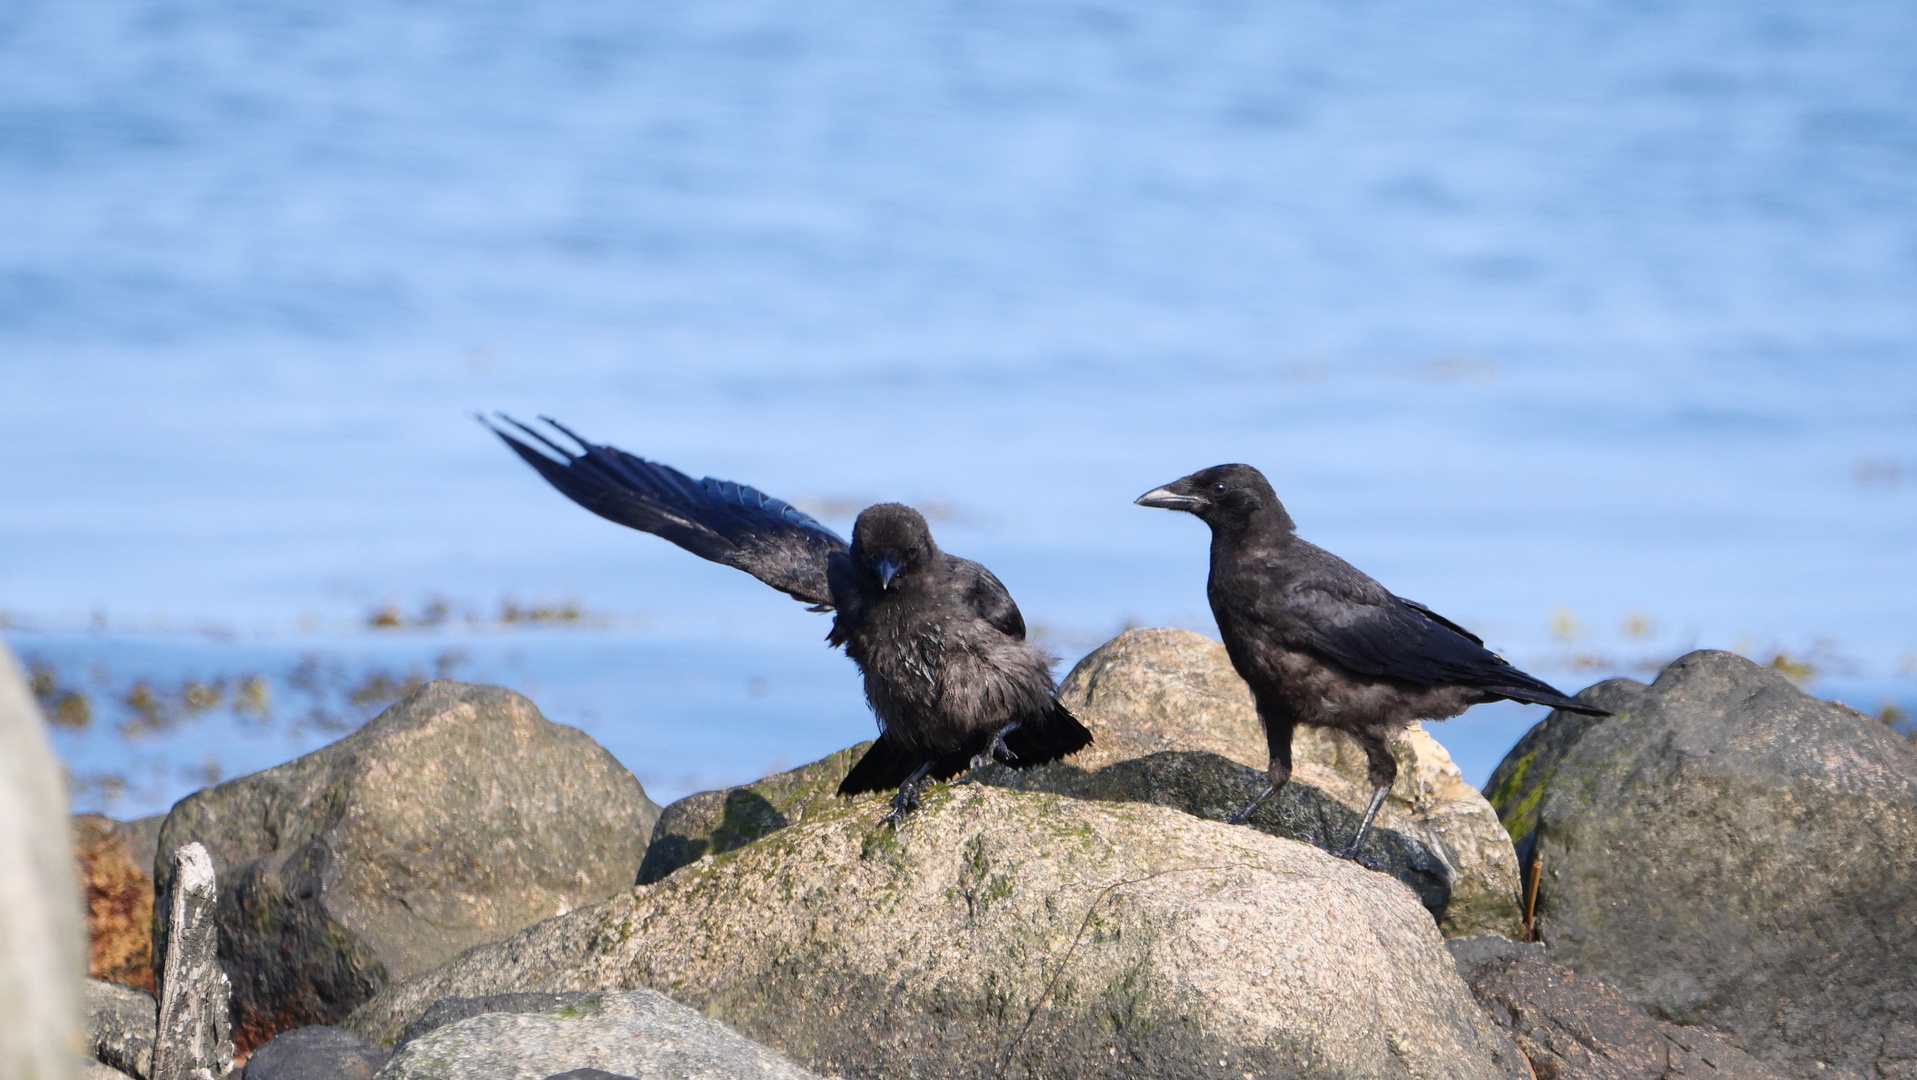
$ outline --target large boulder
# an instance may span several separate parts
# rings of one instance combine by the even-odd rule
[[[1190,631],[1156,628],[1129,631],[1084,658],[1061,685],[1060,697],[1095,734],[1092,745],[1063,761],[1024,771],[994,765],[973,774],[983,784],[1107,801],[1158,803],[1217,821],[1230,817],[1263,790],[1267,748],[1248,688],[1234,671],[1221,644]],[[1511,840],[1487,801],[1465,781],[1443,747],[1415,724],[1393,743],[1400,770],[1365,853],[1419,896],[1448,937],[1482,933],[1517,934],[1519,927],[1517,863]],[[663,814],[640,880],[655,881],[704,854],[728,851],[837,805],[835,786],[864,749],[863,744],[809,765],[743,786],[686,797]],[[1301,727],[1296,740],[1294,780],[1280,797],[1267,802],[1248,822],[1254,829],[1327,848],[1342,846],[1354,834],[1370,796],[1363,750],[1342,732]]]
[[[1783,1075],[1758,1062],[1717,1032],[1655,1020],[1614,988],[1579,976],[1547,959],[1544,947],[1486,935],[1447,941],[1461,975],[1489,1016],[1512,1036],[1541,1080],[1666,1080],[1673,1075],[1720,1080],[1783,1080]]]
[[[441,1028],[406,1045],[380,1075],[382,1080],[540,1080],[585,1069],[599,1076],[664,1077],[687,1080],[818,1080],[812,1073],[717,1022],[650,990],[587,994],[553,1010],[535,1013],[483,1013]]]
[[[1270,1074],[1333,1077],[1506,1078],[1524,1076],[1519,1054],[1468,997],[1429,915],[1400,883],[1305,845],[1147,804],[1115,805],[969,783],[935,788],[901,831],[878,826],[884,796],[852,799],[722,855],[703,858],[627,895],[532,926],[509,940],[478,947],[438,970],[386,989],[348,1022],[373,1040],[392,1041],[438,998],[522,991],[657,989],[821,1072],[856,1076],[977,1077],[981,1075],[1187,1078]]]
[[[610,897],[632,885],[658,811],[633,775],[582,732],[546,721],[529,700],[504,689],[437,681],[420,688],[349,737],[286,764],[193,794],[175,806],[161,829],[160,851],[198,840],[212,853],[221,884],[218,914],[220,961],[233,985],[234,1040],[244,1052],[280,1030],[336,1023],[388,982],[430,969],[475,944],[507,936],[532,922]],[[156,909],[165,912],[172,868],[162,859]],[[166,927],[155,920],[155,964],[164,964]]]
[[[86,950],[63,770],[52,752],[41,713],[10,650],[0,642],[0,1076],[13,1080],[72,1080],[81,1074],[83,1058],[77,1051],[86,1044],[81,984],[86,968]]]
[[[1730,653],[1699,650],[1670,664],[1649,687],[1619,678],[1589,689],[1580,697],[1618,713],[1607,720],[1553,714],[1519,742],[1491,779],[1494,798],[1536,863],[1537,927],[1554,960],[1615,986],[1662,1020],[1724,1028],[1765,1063],[1799,1078],[1843,1076],[1888,1080],[1917,1077],[1917,750],[1885,725],[1855,710],[1808,696],[1777,672]]]

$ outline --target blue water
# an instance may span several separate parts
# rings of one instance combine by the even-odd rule
[[[1137,493],[1205,464],[1242,459],[1266,469],[1308,536],[1483,634],[1516,662],[1568,689],[1707,645],[1808,665],[1807,688],[1873,712],[1917,699],[1917,6],[1883,0],[1827,5],[1601,2],[1435,8],[1412,3],[474,4],[19,0],[0,9],[0,603],[10,644],[93,705],[88,726],[57,731],[81,804],[130,815],[333,739],[382,703],[367,676],[449,673],[513,685],[614,749],[661,799],[813,758],[871,733],[849,662],[820,644],[825,621],[748,579],[584,514],[553,493],[466,417],[476,407],[550,414],[632,451],[807,502],[840,528],[866,500],[929,505],[943,545],[991,564],[1067,663],[1129,622],[1212,629],[1202,596],[1205,534],[1195,521],[1129,505]],[[1436,730],[1478,781],[1540,710],[1491,705]],[[221,687],[214,704],[142,715],[123,701],[145,679],[164,702],[190,679]],[[506,602],[579,605],[586,619],[530,628],[496,618]],[[368,616],[389,603],[410,619],[439,597],[450,617],[429,627],[376,630]],[[234,688],[253,675],[269,690],[265,712],[231,709]]]

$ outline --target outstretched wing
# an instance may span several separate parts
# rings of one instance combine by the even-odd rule
[[[663,537],[697,556],[745,571],[778,590],[828,611],[833,605],[826,569],[833,554],[847,551],[846,541],[817,521],[786,502],[742,484],[710,478],[696,480],[664,464],[650,462],[610,446],[592,444],[550,418],[540,418],[579,445],[576,453],[502,413],[500,419],[560,457],[559,461],[481,417],[481,421],[558,490],[586,509],[617,523]]]
[[[1514,700],[1592,714],[1606,715],[1515,667],[1483,646],[1479,638],[1419,603],[1395,596],[1371,579],[1326,553],[1319,572],[1299,580],[1283,594],[1289,623],[1310,649],[1356,673],[1422,686],[1457,685],[1480,689]]]

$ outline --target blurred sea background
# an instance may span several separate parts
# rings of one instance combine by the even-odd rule
[[[867,502],[898,498],[926,508],[943,547],[991,565],[1066,665],[1128,624],[1214,629],[1203,597],[1207,532],[1190,518],[1130,505],[1141,491],[1221,460],[1264,468],[1308,537],[1480,633],[1511,660],[1569,691],[1616,674],[1644,679],[1691,647],[1733,648],[1906,729],[1917,691],[1917,6],[1904,2],[1217,2],[904,0],[890,5],[717,0],[617,4],[344,0],[18,0],[0,7],[0,633],[32,668],[81,807],[129,817],[341,737],[421,679],[441,675],[511,685],[617,753],[659,801],[805,762],[873,734],[851,663],[821,643],[828,622],[745,576],[596,518],[563,500],[470,419],[474,409],[553,415],[598,441],[790,498],[842,531]],[[1543,710],[1501,703],[1433,728],[1477,784]]]

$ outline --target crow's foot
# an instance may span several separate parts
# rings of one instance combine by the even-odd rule
[[[891,810],[880,820],[880,824],[896,830],[902,825],[906,817],[920,806],[920,794],[925,783],[925,779],[933,764],[928,761],[922,765],[902,783],[893,801]]]
[[[1350,842],[1342,848],[1329,852],[1332,856],[1355,862],[1372,870],[1382,871],[1384,866],[1362,856],[1361,851],[1388,793],[1388,787],[1376,787],[1356,834]]]
[[[1382,863],[1362,854],[1353,844],[1328,853],[1335,857],[1353,862],[1367,869],[1378,872],[1386,872],[1386,867]]]
[[[1246,823],[1253,812],[1277,791],[1277,785],[1268,784],[1263,792],[1241,811],[1229,818],[1227,824],[1240,825]]]
[[[1005,735],[1021,726],[1019,722],[1015,721],[995,733],[987,747],[972,759],[969,764],[969,769],[979,769],[1001,760],[1009,762],[1017,760],[1017,755],[1006,746]]]

